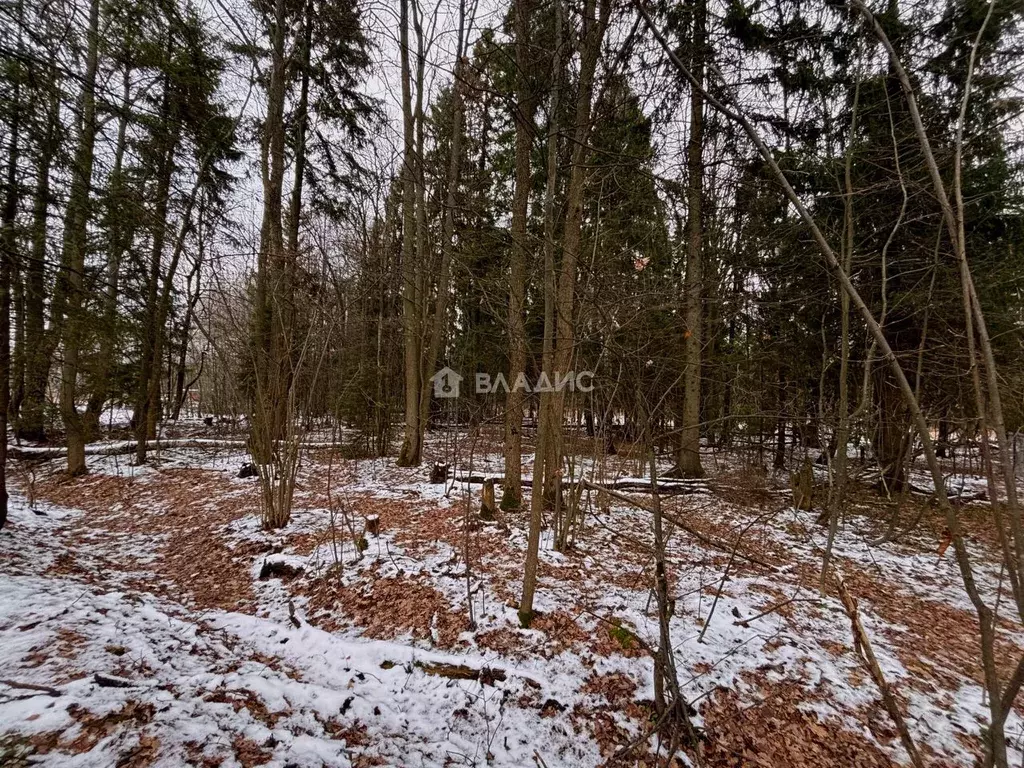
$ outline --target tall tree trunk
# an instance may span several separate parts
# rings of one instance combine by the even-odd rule
[[[433,265],[428,249],[428,226],[426,192],[426,122],[424,108],[426,85],[426,40],[422,20],[423,11],[416,0],[412,0],[411,5],[413,27],[416,37],[417,62],[415,83],[416,169],[415,200],[416,204],[415,233],[416,260],[417,268],[415,278],[415,304],[418,314],[417,324],[419,335],[417,342],[419,371],[417,378],[419,404],[416,408],[416,437],[409,465],[418,465],[422,460],[424,426],[429,418],[429,412],[422,412],[420,405],[423,401],[423,391],[428,385],[423,366],[424,348],[427,342],[429,304],[427,296],[431,282],[428,265]]]
[[[294,166],[293,182],[289,204],[287,247],[290,254],[297,257],[299,250],[299,241],[302,206],[302,200],[306,163],[306,149],[308,126],[308,111],[312,33],[314,8],[311,0],[307,0],[303,21],[303,34],[301,54],[301,74],[299,100],[296,111]]]
[[[827,541],[823,558],[820,591],[826,593],[831,554],[845,497],[850,416],[849,411],[849,329],[850,297],[845,293],[840,291],[841,317],[839,388],[837,405],[838,417],[834,443],[836,447],[832,469],[832,481],[828,503],[829,524]],[[860,86],[859,76],[855,83],[850,129],[844,165],[844,238],[840,256],[843,268],[848,274],[851,270],[854,244],[852,167],[854,142],[857,132]]]
[[[290,303],[290,275],[287,269],[283,225],[283,185],[285,162],[285,134],[284,111],[286,96],[287,65],[285,40],[288,28],[286,0],[276,0],[270,26],[271,56],[270,77],[267,90],[267,110],[261,144],[261,176],[263,191],[263,206],[257,271],[254,326],[254,387],[252,405],[251,451],[258,464],[270,463],[274,445],[281,437],[284,428],[282,408],[286,408],[288,365],[285,352],[287,331],[285,324],[287,308]]]
[[[21,121],[21,100],[20,77],[16,76],[10,105],[9,140],[3,207],[0,217],[0,529],[5,525],[8,515],[8,495],[6,481],[8,412],[10,401],[10,338],[11,278],[14,266],[18,260],[16,234],[15,230],[19,200],[18,167],[20,153]],[[18,8],[18,17],[21,21],[23,7],[19,1]],[[19,33],[18,49],[21,50],[21,38]]]
[[[141,465],[146,461],[148,441],[154,439],[159,408],[159,385],[162,366],[161,354],[164,329],[159,317],[161,269],[167,236],[169,202],[174,166],[174,159],[178,143],[178,129],[168,124],[172,121],[170,84],[168,76],[164,83],[159,130],[162,134],[158,139],[160,147],[159,164],[157,169],[155,206],[145,311],[142,352],[136,387],[136,401],[133,419],[135,435],[137,443],[136,462]],[[168,42],[168,55],[172,45]]]
[[[205,243],[203,223],[205,212],[205,205],[201,203],[197,218],[197,255],[187,280],[188,290],[188,298],[185,316],[182,324],[181,341],[178,352],[171,419],[177,422],[187,394],[186,389],[187,359],[191,327],[200,296],[201,267],[205,256]],[[200,370],[189,385],[190,388],[202,372],[202,359],[201,355]]]
[[[544,247],[543,280],[544,313],[542,357],[542,372],[550,371],[554,342],[554,324],[556,224],[555,197],[557,186],[559,125],[562,67],[563,24],[564,6],[562,0],[555,0],[554,39],[552,66],[546,169],[547,174],[544,203]],[[533,605],[539,554],[539,541],[543,518],[543,496],[545,444],[551,431],[548,421],[550,413],[549,402],[550,392],[541,392],[537,415],[537,430],[531,491],[530,520],[523,587],[518,615],[523,626],[529,626],[533,616]]]
[[[68,474],[74,476],[87,472],[85,460],[85,425],[76,405],[77,387],[81,351],[87,335],[83,283],[87,246],[90,189],[94,158],[94,149],[97,130],[96,101],[96,80],[98,64],[99,24],[99,0],[90,0],[86,66],[82,79],[80,127],[65,218],[61,265],[58,280],[62,282],[67,299],[65,311],[66,317],[63,336],[64,349],[60,399],[60,407],[68,444],[67,463]]]
[[[109,185],[106,223],[109,245],[104,274],[104,284],[97,360],[85,416],[88,432],[94,433],[111,390],[110,380],[113,369],[117,331],[119,284],[122,258],[134,236],[134,217],[129,215],[129,204],[123,169],[124,154],[126,150],[132,68],[126,67],[123,75],[121,112],[119,119],[114,158]]]
[[[691,70],[697,83],[691,87],[690,112],[690,130],[687,149],[687,262],[685,284],[685,363],[683,375],[684,393],[680,442],[677,463],[678,474],[683,477],[699,477],[703,475],[700,457],[700,420],[703,305],[702,265],[703,259],[702,234],[704,101],[701,92],[704,76],[706,0],[697,0],[693,8]]]
[[[517,509],[521,504],[522,426],[525,391],[514,386],[519,377],[525,375],[527,347],[524,313],[527,265],[531,251],[528,241],[528,224],[529,202],[532,178],[530,161],[534,131],[533,117],[537,104],[530,76],[533,69],[529,43],[530,22],[535,10],[533,0],[516,0],[514,7],[515,53],[517,69],[516,78],[516,102],[512,110],[515,127],[515,168],[511,226],[512,245],[509,269],[509,303],[507,328],[509,349],[509,390],[506,397],[504,459],[505,471],[501,509]]]
[[[47,252],[49,228],[50,176],[52,161],[56,150],[59,113],[59,89],[51,82],[50,102],[47,109],[45,132],[40,141],[36,166],[36,185],[34,190],[31,235],[31,254],[24,268],[24,326],[26,355],[24,396],[15,430],[20,439],[40,441],[45,439],[45,404],[50,365],[57,342],[56,333],[47,334],[45,329]],[[59,303],[59,296],[55,295],[54,301]],[[55,77],[55,70],[51,69],[51,76]]]
[[[417,218],[416,214],[418,167],[415,139],[409,46],[410,3],[414,0],[401,0],[401,65],[404,149],[402,174],[403,188],[402,263],[402,299],[404,351],[405,409],[404,441],[398,459],[399,466],[415,466],[420,462],[419,427],[420,365],[421,345],[420,309],[417,303],[417,285],[420,269],[416,241]]]
[[[201,178],[206,174],[208,158],[201,166],[182,215],[182,219],[172,248],[170,260],[162,281],[158,295],[153,320],[155,332],[149,365],[151,374],[148,380],[145,396],[146,405],[145,414],[146,421],[143,435],[138,439],[137,454],[137,462],[145,462],[148,440],[155,436],[157,421],[161,413],[160,388],[164,352],[167,336],[167,326],[170,315],[175,276],[184,251],[185,244],[193,226],[193,211],[201,186]]]
[[[421,388],[420,401],[418,408],[419,428],[418,442],[422,448],[427,426],[431,391],[427,384],[437,363],[446,326],[449,302],[451,265],[455,244],[455,211],[463,157],[462,149],[463,139],[465,75],[463,57],[465,26],[465,1],[460,2],[452,97],[451,138],[441,238],[442,257],[437,274],[437,293],[432,324],[420,375]]]
[[[586,154],[588,149],[596,67],[610,12],[610,0],[588,0],[584,8],[584,29],[574,126],[571,167],[566,200],[566,216],[562,240],[562,258],[558,272],[555,299],[555,341],[551,369],[546,371],[553,385],[558,376],[567,374],[571,368],[575,350],[575,332],[574,317],[578,259],[582,240],[583,198],[587,175]],[[549,416],[547,422],[550,433],[545,443],[544,493],[546,498],[556,502],[560,494],[565,390],[556,388],[549,399]]]
[[[555,336],[549,367],[545,361],[544,373],[554,382],[559,374],[568,374],[574,354],[574,318],[577,263],[582,236],[583,196],[586,179],[585,155],[588,147],[596,65],[610,13],[610,0],[591,0],[587,0],[584,10],[584,26],[574,123],[571,169],[567,194],[567,209],[562,241],[562,259],[553,291]],[[557,506],[560,493],[564,401],[565,391],[555,389],[545,399],[542,395],[538,440],[531,498],[531,526],[520,611],[521,622],[528,623],[532,617],[542,505],[545,498],[552,500]],[[552,294],[551,273],[546,276],[546,298]],[[551,309],[546,305],[546,336]],[[543,482],[543,496],[538,496],[538,486]],[[532,546],[536,537],[538,548]]]

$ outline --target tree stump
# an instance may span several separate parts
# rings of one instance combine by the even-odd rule
[[[790,483],[793,496],[793,508],[804,511],[810,511],[813,505],[814,477],[812,464],[808,456],[799,472],[790,474]]]
[[[374,536],[378,536],[380,531],[380,521],[378,515],[372,515],[365,518],[365,532]]]
[[[494,481],[491,477],[484,480],[482,488],[482,497],[481,506],[479,514],[480,519],[489,522],[495,521],[497,513],[495,500]]]
[[[429,482],[432,484],[440,484],[447,481],[450,467],[448,463],[435,462],[431,471]]]

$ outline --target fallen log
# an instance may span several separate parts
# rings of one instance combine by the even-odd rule
[[[485,685],[494,685],[494,682],[507,680],[504,669],[484,667],[477,669],[468,666],[443,663],[421,663],[417,662],[416,666],[420,667],[428,675],[445,677],[450,679],[475,680]]]
[[[94,673],[94,682],[101,687],[116,688],[129,688],[145,684],[125,678],[101,673]]]
[[[666,480],[657,482],[657,490],[661,495],[670,496],[702,493],[712,491],[711,487],[705,479],[694,480]],[[594,489],[615,490],[642,493],[651,493],[651,482],[640,479],[624,479],[600,484],[582,480],[577,481],[587,487]],[[492,483],[503,486],[504,478],[499,475],[463,475],[455,477],[455,482],[473,485]],[[520,481],[523,487],[532,487],[532,479],[525,478]]]
[[[248,441],[244,439],[190,438],[179,438],[150,442],[149,449],[157,451],[176,448],[226,448],[248,450]],[[47,447],[8,445],[8,456],[15,459],[45,461],[67,457],[67,448],[59,446]],[[95,445],[86,445],[85,456],[107,456],[130,455],[137,451],[138,441],[131,440]],[[300,447],[306,449],[327,449],[341,447],[341,443],[327,442],[300,442]]]
[[[428,675],[445,677],[451,679],[465,679],[478,681],[483,685],[494,686],[495,682],[505,682],[509,673],[519,678],[528,686],[538,690],[542,688],[541,683],[533,678],[518,672],[509,672],[500,668],[484,666],[479,669],[460,664],[450,664],[441,662],[429,663],[414,662],[414,665],[420,668]]]
[[[510,672],[500,668],[485,666],[477,668],[462,664],[454,664],[443,662],[430,662],[415,661],[406,669],[418,668],[428,675],[443,677],[455,680],[472,680],[477,681],[484,685],[494,686],[495,682],[505,682],[509,674],[517,677],[530,687],[538,690],[542,688],[541,683],[533,678],[516,671]],[[391,669],[399,665],[394,662],[387,660],[381,663],[381,669]]]
[[[988,501],[988,495],[986,491],[965,492],[963,489],[958,489],[947,486],[945,490],[948,499],[952,502]],[[930,497],[935,496],[935,490],[915,485],[908,481],[907,486],[910,491],[915,494]]]

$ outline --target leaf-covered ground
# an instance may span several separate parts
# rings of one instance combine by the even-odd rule
[[[9,524],[0,534],[4,586],[0,602],[0,765],[565,766],[665,764],[666,753],[652,727],[652,664],[647,649],[656,645],[650,513],[633,506],[585,496],[585,523],[568,552],[555,552],[545,530],[535,622],[521,630],[516,613],[526,542],[526,515],[510,513],[493,525],[478,521],[479,486],[428,484],[429,466],[400,470],[391,459],[346,460],[344,452],[316,451],[303,461],[292,524],[272,534],[259,529],[256,479],[236,478],[243,454],[207,448],[164,452],[140,470],[115,457],[90,458],[91,476],[66,481],[57,461],[18,468]],[[853,650],[849,623],[837,597],[818,591],[825,532],[813,513],[793,510],[780,482],[729,457],[708,455],[709,478],[692,493],[664,499],[669,525],[674,652],[682,688],[694,708],[703,763],[710,766],[888,766],[906,759],[874,684]],[[978,754],[985,720],[975,622],[949,554],[938,556],[942,526],[923,501],[900,512],[905,523],[922,513],[920,524],[896,543],[868,544],[886,526],[888,511],[872,492],[857,488],[836,545],[835,568],[859,602],[863,622],[930,766],[970,766]],[[1001,585],[982,502],[964,508],[980,584],[993,603]],[[460,450],[459,471],[500,472],[499,447],[449,439],[431,444],[431,460]],[[1024,632],[1004,607],[999,640],[1004,667],[1024,648]],[[603,468],[607,477],[639,473],[628,458],[615,457]],[[1019,763],[1024,727],[1015,714],[1006,728]],[[381,530],[360,554],[354,544],[373,515]]]

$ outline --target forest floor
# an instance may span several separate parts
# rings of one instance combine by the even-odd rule
[[[480,485],[427,483],[430,465],[459,449],[458,471],[500,472],[500,444],[449,437],[430,441],[424,467],[403,470],[391,459],[350,459],[343,451],[315,450],[301,466],[292,522],[280,532],[260,530],[258,481],[235,476],[247,457],[238,449],[166,449],[140,469],[121,457],[90,457],[88,477],[66,480],[59,461],[15,464],[9,524],[0,534],[0,765],[119,766],[553,766],[665,765],[665,750],[652,729],[653,664],[645,647],[657,645],[650,513],[636,506],[585,499],[586,519],[569,552],[553,551],[550,528],[543,535],[536,621],[521,630],[516,611],[526,545],[526,514],[507,514],[500,525],[477,521]],[[826,531],[813,512],[794,510],[784,480],[722,455],[706,454],[709,477],[687,494],[663,498],[665,513],[688,527],[670,526],[668,553],[674,608],[671,629],[680,682],[694,709],[704,766],[890,766],[908,760],[873,682],[854,650],[850,624],[834,589],[818,591]],[[899,543],[869,544],[887,525],[889,508],[865,485],[853,491],[835,547],[834,566],[859,604],[864,626],[929,766],[968,766],[977,758],[987,713],[981,687],[976,623],[950,552],[940,555],[943,525],[925,499],[904,505],[902,520],[922,519]],[[992,604],[1003,587],[985,502],[962,508],[980,589]],[[1002,595],[998,658],[1005,674],[1024,649],[1024,634]],[[1024,760],[1024,709],[1006,725],[1014,766]],[[634,461],[609,456],[608,477],[639,475]],[[380,527],[359,557],[353,542],[372,515]]]

